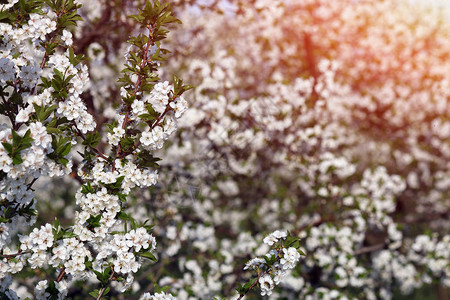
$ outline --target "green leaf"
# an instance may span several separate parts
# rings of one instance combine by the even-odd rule
[[[146,150],[142,150],[137,156],[137,165],[140,167],[155,168],[159,168],[159,165],[156,163],[161,159],[157,157],[154,157],[152,153]]]
[[[100,223],[99,222],[101,218],[101,216],[100,214],[96,216],[92,216],[92,214],[86,221],[89,225],[89,227],[96,228],[96,227],[100,227]]]
[[[126,213],[122,211],[120,211],[117,215],[118,218],[122,220],[130,220],[130,216]]]
[[[64,145],[60,148],[58,148],[58,152],[59,152],[61,156],[66,156],[70,151],[72,146],[71,143],[68,143]]]
[[[157,258],[150,252],[144,252],[140,253],[137,253],[138,256],[144,257],[156,262],[157,260]]]
[[[116,194],[121,202],[126,202],[127,196],[126,194],[118,193]]]
[[[13,165],[19,165],[23,163],[23,159],[21,158],[20,153],[19,155],[18,153],[14,155],[12,159],[13,159]]]
[[[91,193],[95,192],[94,191],[89,181],[87,183],[82,186],[82,188],[81,193],[86,194]]]
[[[55,151],[49,154],[48,153],[48,157],[61,164],[65,166],[66,166],[69,161],[69,160],[64,157],[65,156],[70,152],[72,145],[69,138],[65,137],[61,137],[59,140],[54,136],[52,136],[52,147]]]
[[[245,293],[243,289],[243,288],[242,284],[238,283],[237,282],[237,286],[236,290],[239,294],[240,295],[244,295]]]
[[[0,21],[6,19],[8,19],[10,15],[10,12],[8,11],[1,11],[0,14]]]
[[[92,261],[89,260],[87,256],[86,255],[84,263],[87,269],[92,270]]]
[[[134,143],[135,139],[133,137],[129,136],[125,136],[121,138],[120,142],[119,142],[121,146],[123,151],[125,151],[125,152],[130,150],[134,150]]]
[[[9,99],[9,101],[13,103],[18,105],[22,105],[23,103],[23,99],[21,94],[16,92],[14,92]]]
[[[38,85],[46,89],[47,87],[48,89],[51,85],[51,81],[50,81],[45,77],[41,77],[41,79],[42,83]]]
[[[58,106],[56,105],[49,106],[45,107],[37,106],[39,105],[34,104],[34,106],[36,114],[38,120],[42,122],[46,120],[49,117],[52,112],[56,110]]]
[[[19,135],[13,130],[11,131],[13,140],[13,144],[16,148],[19,144],[20,146],[20,143],[22,139],[23,138]]]
[[[243,287],[243,289],[246,291],[244,292],[248,292],[249,291],[251,286],[259,279],[257,277],[253,279],[246,283]]]
[[[299,246],[299,239],[298,237],[294,237],[288,236],[285,241],[284,243],[285,247],[293,247],[298,248]],[[297,245],[297,247],[294,246]]]
[[[67,166],[67,164],[69,161],[68,159],[61,157],[62,158],[58,158],[57,162],[58,162],[64,166]]]
[[[97,279],[104,285],[106,285],[109,281],[110,274],[111,272],[111,268],[109,267],[102,272],[104,273],[94,270],[93,271],[96,275]]]
[[[146,224],[151,221],[148,219],[144,221],[145,222],[141,224],[140,227],[144,227],[147,231],[151,231],[153,229],[154,225],[150,224]]]
[[[121,176],[116,178],[116,182],[109,184],[104,184],[104,186],[110,190],[115,191],[120,190],[121,188],[121,186],[125,176]]]
[[[165,286],[161,287],[155,283],[154,288],[155,293],[167,292],[170,288],[170,286]]]
[[[54,68],[53,71],[55,74],[54,78],[60,79],[60,80],[64,79],[64,74],[56,68]]]
[[[13,150],[13,146],[11,144],[4,142],[2,142],[2,144],[5,150],[10,154],[12,154]]]
[[[69,231],[64,231],[62,235],[62,238],[72,238],[78,236],[74,233]]]
[[[134,218],[131,218],[130,221],[132,228],[132,229],[136,230],[138,228],[138,224]]]
[[[274,264],[277,258],[275,255],[271,255],[270,257],[264,256],[263,257],[266,262],[268,266],[270,266]]]
[[[99,295],[99,291],[100,290],[96,289],[95,290],[89,293],[89,296],[90,294],[93,298],[97,298]]]
[[[60,228],[60,223],[58,219],[56,217],[55,220],[52,224],[53,227],[57,229],[58,228]]]
[[[47,126],[46,129],[48,134],[60,134],[63,132],[60,129],[52,127]]]
[[[86,135],[86,139],[82,142],[83,145],[88,146],[93,148],[98,145],[99,142],[101,138],[98,132],[93,132],[95,133],[90,132]]]
[[[106,288],[103,293],[103,295],[107,295],[110,291],[110,287],[109,286],[107,287]]]

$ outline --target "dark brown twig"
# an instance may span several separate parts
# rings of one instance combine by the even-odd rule
[[[64,266],[63,268],[61,268],[60,274],[58,276],[56,282],[60,282],[62,280],[66,273],[65,270]]]
[[[24,252],[20,252],[13,254],[0,254],[0,257],[3,258],[9,259],[14,258],[18,256],[26,254],[31,253],[31,251],[22,251]]]
[[[102,296],[106,289],[106,287],[103,287],[99,292],[99,294],[97,298],[96,299],[96,300],[100,300]],[[114,276],[115,274],[114,270],[112,268],[112,272],[108,280],[110,281]]]
[[[385,247],[385,243],[379,243],[381,244],[377,244],[370,246],[369,246],[359,249],[354,252],[355,255],[359,255],[363,254],[377,251],[383,249]]]

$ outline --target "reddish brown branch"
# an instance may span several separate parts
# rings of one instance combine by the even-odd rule
[[[60,274],[58,276],[56,282],[60,282],[62,280],[66,273],[65,270],[64,266],[63,268],[61,268]]]
[[[26,254],[31,253],[31,251],[22,251],[24,252],[20,252],[13,254],[0,254],[0,257],[3,258],[9,259],[14,258],[18,256]]]
[[[97,298],[96,299],[96,300],[100,300],[103,295],[104,291],[105,293],[106,287],[103,287],[99,292],[99,294]],[[115,272],[112,268],[112,272],[108,280],[110,281],[114,276],[115,274]]]
[[[359,255],[363,254],[377,251],[383,249],[385,247],[385,243],[379,243],[381,244],[377,244],[370,246],[369,246],[359,249],[354,252],[355,255]]]

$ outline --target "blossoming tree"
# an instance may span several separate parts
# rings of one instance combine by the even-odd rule
[[[2,128],[1,173],[1,291],[1,297],[60,298],[104,298],[183,299],[260,298],[266,296],[276,299],[389,299],[430,284],[449,285],[450,236],[447,229],[450,168],[449,118],[448,37],[450,30],[441,12],[428,5],[419,10],[408,1],[238,1],[167,1],[184,24],[174,28],[175,18],[169,6],[155,1],[19,1],[4,3],[0,14],[2,42],[0,64]],[[187,86],[172,73],[178,74],[195,87]],[[189,90],[190,108],[182,95]]]

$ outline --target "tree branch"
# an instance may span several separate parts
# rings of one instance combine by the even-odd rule
[[[102,296],[106,289],[106,286],[102,288],[99,293],[98,298],[97,296],[96,300],[100,300]],[[112,272],[108,280],[110,281],[110,280],[114,277],[115,273],[114,269],[112,269]]]
[[[385,243],[379,243],[381,244],[377,244],[370,246],[369,246],[359,249],[354,252],[355,255],[359,255],[363,254],[377,251],[383,249],[385,247]]]

